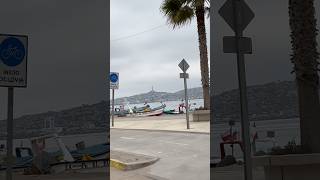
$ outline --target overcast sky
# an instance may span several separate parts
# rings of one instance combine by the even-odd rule
[[[0,11],[1,33],[29,35],[28,78],[28,88],[15,90],[15,116],[52,110],[59,110],[83,104],[91,104],[106,99],[106,78],[105,80],[107,61],[107,15],[108,11],[105,0],[11,0],[1,1]],[[195,20],[187,26],[173,30],[171,26],[166,25],[166,19],[160,11],[161,0],[111,0],[111,71],[120,72],[120,88],[117,92],[116,97],[127,96],[150,91],[153,85],[156,91],[163,91],[174,92],[183,88],[183,82],[179,77],[180,70],[177,65],[184,57],[190,65],[188,87],[201,87],[197,30]],[[287,0],[276,0],[262,1],[246,0],[256,14],[255,18],[247,28],[244,34],[253,38],[254,54],[246,56],[248,84],[259,84],[279,80],[291,80],[294,76],[290,72],[292,68],[289,58],[290,53]],[[215,15],[212,38],[214,73],[215,92],[237,87],[235,59],[234,55],[222,54],[222,36],[234,34],[217,13],[224,0],[216,0],[213,7]],[[6,88],[0,88],[0,116],[2,120],[6,116],[7,92]],[[156,27],[157,28],[130,38],[124,38]],[[316,1],[317,16],[319,20],[319,1]],[[208,42],[209,40],[209,23],[207,22]]]
[[[266,1],[246,0],[247,3],[255,13],[255,17],[244,32],[244,36],[251,37],[253,44],[253,55],[246,55],[247,85],[261,84],[281,80],[293,80],[295,76],[289,72],[293,70],[290,58],[291,51],[290,36],[288,9],[288,0],[270,0]],[[224,90],[238,87],[236,58],[234,54],[224,54],[222,51],[222,40],[223,36],[230,36],[234,35],[231,29],[218,14],[218,11],[225,1],[226,0],[215,0],[213,5],[214,11],[214,27],[210,27],[214,30],[211,41],[214,52],[212,58],[214,69],[214,93],[219,93]],[[315,0],[315,5],[317,13],[316,16],[319,30],[320,18],[320,2]],[[317,37],[319,44],[320,42],[320,36]]]
[[[179,90],[183,88],[183,82],[178,76],[180,70],[177,66],[181,59],[185,58],[191,66],[189,71],[190,75],[189,83],[189,87],[197,87],[201,86],[199,56],[196,23],[195,21],[184,27],[173,30],[169,25],[160,26],[166,23],[166,19],[160,11],[160,7],[162,0],[111,0],[111,71],[120,72],[120,88],[116,93],[116,97],[123,96],[127,96],[143,92],[148,92],[153,85],[156,91],[167,91],[171,92]],[[292,69],[292,65],[290,61],[290,34],[288,22],[288,0],[276,0],[260,1],[248,0],[246,1],[255,13],[255,18],[249,25],[243,35],[253,38],[253,55],[246,55],[247,73],[247,81],[249,85],[266,83],[279,80],[293,80],[294,75],[290,73]],[[215,0],[213,5],[214,15],[214,23],[212,41],[213,52],[212,59],[214,65],[213,74],[215,93],[238,87],[237,80],[236,60],[234,55],[230,54],[224,54],[222,51],[222,40],[223,36],[234,35],[230,28],[217,13],[219,9],[226,0]],[[207,20],[208,42],[210,28]],[[315,6],[319,12],[319,3],[317,0]],[[151,31],[145,32],[144,31],[157,27]],[[320,19],[318,12],[317,18]]]
[[[1,33],[20,34],[29,35],[28,76],[28,87],[24,89],[15,88],[15,107],[14,112],[16,116],[33,113],[44,112],[51,110],[59,110],[76,106],[83,104],[92,104],[106,99],[107,50],[107,25],[108,21],[107,16],[107,5],[106,0],[29,0],[1,0],[0,11]],[[2,120],[6,116],[7,106],[7,88],[0,88],[0,114]]]
[[[183,27],[174,29],[168,24],[166,19],[160,10],[161,0],[111,0],[111,71],[120,72],[120,88],[116,93],[116,97],[133,95],[139,93],[151,91],[152,85],[156,91],[174,92],[183,89],[183,81],[179,77],[180,69],[177,64],[184,58],[190,65],[188,87],[201,87],[198,41],[197,30],[195,21]],[[209,19],[207,19],[207,24],[208,40],[209,42]],[[129,38],[124,38],[138,33],[140,34]],[[154,30],[143,33],[139,33],[150,29]]]

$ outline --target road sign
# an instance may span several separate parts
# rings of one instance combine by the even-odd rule
[[[223,39],[223,49],[224,53],[237,53],[237,38],[234,36],[225,36]],[[245,37],[240,37],[239,40],[239,49],[240,53],[245,54],[252,54],[252,42],[251,38]]]
[[[222,17],[233,30],[235,33],[235,37],[224,37],[224,51],[227,52],[236,53],[237,55],[238,76],[240,95],[241,124],[242,136],[244,148],[244,174],[245,180],[253,180],[252,171],[251,148],[249,123],[248,114],[248,110],[247,93],[245,71],[245,59],[244,55],[247,51],[251,53],[252,47],[251,49],[252,44],[250,39],[243,37],[243,31],[252,20],[254,18],[254,14],[247,4],[242,0],[227,0],[225,4],[220,8],[219,13]]]
[[[115,72],[110,72],[110,89],[119,89],[119,73]]]
[[[236,32],[236,21],[237,23],[239,30],[243,31],[248,25],[252,20],[254,18],[254,14],[253,12],[244,0],[227,0],[225,4],[223,5],[219,11],[219,13],[231,28]],[[236,5],[238,9],[238,13],[236,14],[235,15],[234,11]],[[236,19],[236,18],[238,18],[237,22]]]
[[[28,41],[28,36],[12,35],[4,35],[3,33],[0,37],[0,86],[7,87],[27,87],[27,61]]]
[[[186,107],[185,105],[186,109],[186,117],[187,129],[190,129],[189,122],[189,107],[188,102],[187,85],[187,79],[189,78],[189,74],[187,73],[186,72],[189,67],[189,65],[184,58],[179,64],[178,66],[180,67],[183,72],[184,73],[180,73],[180,78],[183,78],[184,79],[184,83],[185,97]]]
[[[189,78],[189,74],[187,73],[180,73],[180,78],[184,78],[188,79]]]
[[[184,58],[179,64],[178,66],[180,67],[183,72],[186,72],[189,67],[189,65]]]

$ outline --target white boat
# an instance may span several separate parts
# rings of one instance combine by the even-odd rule
[[[15,171],[33,173],[29,170],[32,163],[40,170],[44,173],[59,173],[64,171],[67,169],[73,169],[77,166],[85,164],[86,169],[88,167],[93,163],[90,160],[100,159],[99,163],[103,165],[106,163],[109,145],[105,143],[87,147],[82,147],[84,148],[79,150],[69,151],[69,150],[58,135],[56,133],[32,138],[29,139],[30,143],[23,145],[24,144],[19,145],[22,147],[16,147],[13,155],[19,159],[14,165]],[[46,140],[53,139],[60,151],[54,152],[45,152],[46,144]],[[94,157],[90,159],[87,164],[85,160],[81,160],[83,153],[87,154]],[[3,150],[3,157],[6,157],[5,148],[1,146]],[[4,162],[3,165],[0,170],[5,170]],[[68,164],[70,167],[66,168]],[[78,161],[80,157],[80,162]]]
[[[161,110],[158,110],[150,112],[138,113],[135,115],[133,116],[138,117],[144,117],[155,116],[159,116],[163,114],[163,109],[159,109]]]

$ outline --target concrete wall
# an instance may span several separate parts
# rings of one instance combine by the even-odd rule
[[[210,110],[199,110],[195,111],[192,113],[193,119],[194,122],[205,121],[210,121]]]

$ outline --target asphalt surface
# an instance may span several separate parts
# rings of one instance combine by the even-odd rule
[[[145,179],[160,180],[176,180],[180,179],[187,180],[209,180],[210,178],[210,138],[209,134],[180,133],[174,132],[167,132],[135,130],[131,130],[111,129],[111,147],[113,150],[117,150],[153,156],[159,157],[161,159],[154,164],[141,169],[121,172],[111,168],[111,179],[113,180],[134,179],[140,177],[144,177]]]

